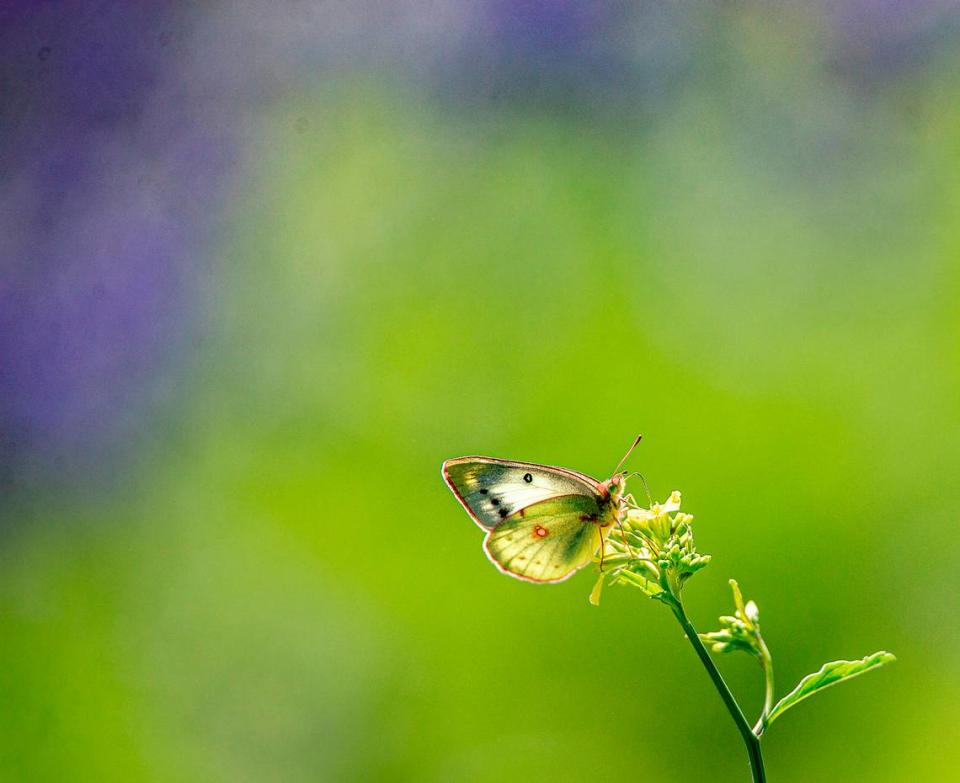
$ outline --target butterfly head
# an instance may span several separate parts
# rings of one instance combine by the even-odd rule
[[[601,483],[601,488],[613,501],[617,501],[624,493],[626,478],[626,474],[622,472],[615,474],[609,479]]]

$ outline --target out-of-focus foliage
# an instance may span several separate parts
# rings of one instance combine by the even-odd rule
[[[727,577],[737,576],[764,609],[764,639],[776,655],[779,682],[798,682],[813,662],[880,647],[896,650],[899,663],[864,688],[835,689],[763,741],[771,781],[949,779],[960,761],[955,718],[960,670],[956,633],[960,496],[960,231],[958,15],[950,3],[646,4],[609,13],[568,2],[212,5],[112,11],[82,3],[27,4],[0,11],[0,469],[3,534],[0,540],[0,779],[14,781],[569,781],[631,778],[741,780],[746,773],[738,736],[670,614],[633,591],[608,589],[599,608],[588,604],[591,573],[545,588],[504,578],[483,557],[479,534],[438,476],[443,458],[472,453],[566,465],[604,478],[639,430],[646,437],[632,460],[659,498],[678,485],[712,563],[683,593],[688,613],[703,630],[728,607]],[[751,715],[763,700],[753,660],[720,661]],[[672,723],[645,732],[647,706],[669,702]]]

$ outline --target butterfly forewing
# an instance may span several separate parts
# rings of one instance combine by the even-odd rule
[[[485,529],[491,530],[522,509],[548,499],[572,495],[600,498],[599,483],[585,475],[568,470],[529,463],[505,461],[482,457],[463,457],[445,461],[442,472],[445,480],[476,522]]]

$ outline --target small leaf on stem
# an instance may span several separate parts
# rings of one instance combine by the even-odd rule
[[[852,661],[840,660],[824,664],[818,671],[803,678],[797,686],[774,706],[767,719],[768,725],[786,710],[815,693],[834,684],[856,677],[868,671],[896,660],[893,654],[883,651],[878,651],[859,660]]]
[[[590,605],[599,606],[600,602],[600,597],[606,575],[608,574],[601,572],[590,594],[589,599]]]

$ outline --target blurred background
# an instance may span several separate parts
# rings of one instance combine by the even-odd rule
[[[900,662],[792,710],[764,739],[770,781],[951,780],[960,761],[957,550],[960,543],[960,3],[945,1],[586,3],[558,0],[312,3],[6,3],[0,13],[0,747],[2,781],[424,781],[747,780],[746,757],[732,723],[668,611],[631,590],[609,588],[599,609],[588,605],[592,574],[549,587],[504,578],[482,555],[481,536],[439,478],[442,459],[472,453],[558,464],[605,478],[638,431],[646,436],[632,460],[659,499],[679,488],[712,564],[686,587],[689,614],[704,632],[731,608],[729,576],[759,603],[781,695],[824,661],[891,649]],[[719,663],[752,717],[759,710],[763,684],[752,660],[730,656]]]

